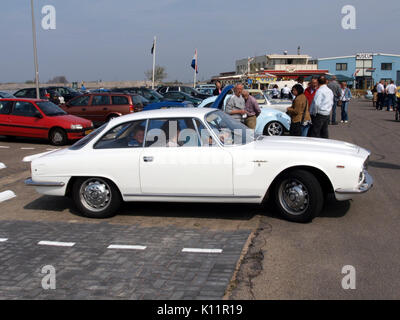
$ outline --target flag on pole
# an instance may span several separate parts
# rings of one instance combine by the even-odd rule
[[[196,71],[197,74],[198,72],[197,56],[197,49],[195,49],[195,53],[191,63],[191,67]]]
[[[153,40],[153,44],[151,50],[151,54],[155,53],[154,52],[155,42],[155,40]]]

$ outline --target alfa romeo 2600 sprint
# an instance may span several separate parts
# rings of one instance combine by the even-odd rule
[[[333,193],[337,200],[347,200],[358,194],[368,191],[372,186],[372,179],[367,171],[369,151],[352,144],[334,140],[298,137],[278,137],[256,136],[252,131],[223,112],[207,108],[182,108],[147,111],[123,116],[112,120],[68,148],[28,157],[24,161],[31,161],[31,176],[25,183],[36,188],[37,192],[48,195],[72,197],[78,209],[87,217],[104,218],[116,214],[122,201],[191,202],[262,203],[268,198],[272,198],[281,214],[288,220],[307,223],[321,212],[326,194]]]

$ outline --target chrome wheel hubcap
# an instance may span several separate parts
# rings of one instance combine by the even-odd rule
[[[104,180],[100,179],[87,179],[81,186],[80,191],[80,195],[81,203],[89,210],[97,212],[101,211],[105,209],[110,205],[111,201],[111,190],[108,184]]]
[[[282,207],[289,213],[293,215],[299,215],[304,213],[308,209],[309,205],[309,193],[306,187],[301,182],[296,179],[287,179],[281,183],[279,190],[279,201]]]
[[[268,131],[269,135],[273,136],[276,135],[282,135],[283,131],[283,129],[281,125],[279,123],[275,122],[273,123],[271,123],[268,127]]]
[[[53,141],[56,143],[60,143],[63,139],[62,134],[58,132],[56,132],[53,136]]]

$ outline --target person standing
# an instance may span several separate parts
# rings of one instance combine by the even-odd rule
[[[382,79],[377,86],[377,91],[378,97],[376,106],[376,110],[382,110],[384,102],[384,94],[385,90],[384,86],[384,82]]]
[[[329,89],[331,89],[334,95],[334,102],[332,108],[332,116],[331,123],[332,125],[336,125],[338,124],[336,121],[336,112],[337,104],[340,98],[341,94],[341,88],[339,84],[336,79],[337,79],[335,75],[333,75],[327,86],[328,86]]]
[[[236,84],[233,90],[234,92],[234,96],[233,94],[227,103],[225,110],[226,113],[230,115],[236,120],[242,123],[243,119],[242,115],[246,114],[245,107],[245,101],[242,95],[243,88],[243,84]]]
[[[312,124],[309,133],[309,137],[325,138],[329,138],[328,128],[330,115],[334,101],[334,95],[331,89],[327,88],[327,81],[325,76],[320,76],[318,79],[319,87],[316,93],[313,101],[310,108],[310,112]]]
[[[251,129],[255,129],[256,127],[257,118],[261,112],[261,110],[256,99],[252,96],[251,96],[247,90],[243,90],[242,95],[245,101],[245,109],[247,116],[244,121],[245,125]]]
[[[311,106],[312,103],[315,95],[318,89],[318,79],[316,78],[312,78],[308,86],[305,90],[304,93],[308,101],[308,105]]]
[[[373,95],[373,99],[372,100],[373,104],[373,108],[376,108],[378,99],[378,95],[377,90],[378,83],[377,82],[371,91]]]
[[[290,97],[290,90],[286,84],[282,89],[281,94],[282,95],[281,98],[284,99],[289,99]]]
[[[340,99],[341,103],[341,123],[348,123],[348,109],[349,103],[352,97],[351,91],[347,86],[347,84],[344,80],[341,84],[341,95]]]
[[[278,99],[279,97],[279,91],[278,87],[279,89],[278,85],[275,84],[273,87],[272,94],[272,99]]]
[[[218,96],[222,91],[222,86],[220,81],[216,81],[215,86],[216,84],[216,88],[213,92],[213,96]]]
[[[308,102],[307,98],[304,94],[304,90],[302,84],[295,84],[292,89],[292,93],[295,98],[293,102],[291,107],[287,108],[287,114],[291,117],[290,134],[292,136],[307,136],[309,128],[309,124],[311,120],[310,114],[308,108]]]
[[[396,103],[396,94],[397,88],[395,85],[393,80],[391,80],[389,85],[388,85],[386,89],[387,97],[387,111],[394,111]]]

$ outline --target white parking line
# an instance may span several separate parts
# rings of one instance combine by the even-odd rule
[[[54,151],[59,150],[59,148],[55,149],[48,148],[45,150],[50,151]]]
[[[133,245],[110,245],[106,248],[111,249],[121,249],[138,250],[144,250],[148,247],[145,246]]]
[[[11,147],[7,146],[0,146],[1,149],[8,149]]]
[[[21,147],[21,150],[33,150],[36,148],[30,147]]]
[[[208,249],[190,248],[184,248],[183,247],[182,252],[197,253],[222,253],[223,250],[221,249]]]
[[[6,238],[0,238],[0,242],[5,242],[9,240]]]
[[[65,242],[49,241],[41,241],[37,244],[39,245],[56,246],[67,247],[71,247],[75,245],[75,243],[71,242]]]
[[[0,169],[2,169],[6,168],[6,165],[5,164],[0,162]]]
[[[16,197],[15,193],[13,191],[9,190],[5,191],[0,193],[0,203],[5,201],[8,200],[9,200]]]

